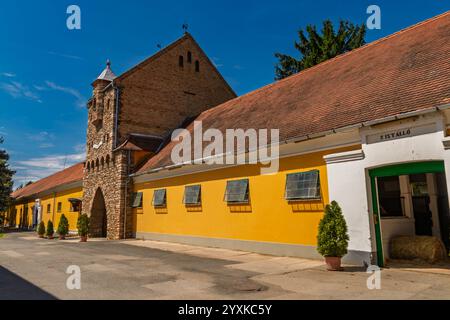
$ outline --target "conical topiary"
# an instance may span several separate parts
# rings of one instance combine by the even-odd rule
[[[47,225],[46,234],[49,239],[53,239],[54,235],[54,226],[52,221],[50,220],[49,220]]]
[[[90,221],[89,217],[85,214],[81,215],[80,216],[78,219],[77,227],[79,235],[81,236],[83,241],[86,240],[89,230],[89,225]]]
[[[319,225],[318,244],[318,252],[325,257],[336,257],[343,258],[347,253],[349,238],[347,225],[341,209],[339,205],[335,200],[331,204],[326,207],[324,216]]]
[[[69,232],[69,224],[68,220],[64,214],[63,213],[60,219],[58,227],[57,232],[59,235],[62,241]]]
[[[38,226],[37,231],[37,232],[39,236],[39,237],[43,238],[46,232],[45,225],[46,224],[42,221],[41,221]]]

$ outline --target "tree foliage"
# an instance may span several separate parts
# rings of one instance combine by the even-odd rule
[[[39,236],[44,236],[46,232],[45,225],[45,224],[42,220],[39,224],[38,229],[37,227],[37,232]]]
[[[89,220],[89,218],[85,213],[78,218],[77,226],[79,235],[83,237],[87,236],[89,231],[90,218]]]
[[[66,236],[69,232],[69,222],[65,215],[63,213],[60,219],[58,227],[57,232],[59,235]]]
[[[11,170],[8,163],[9,159],[8,153],[4,150],[0,148],[0,212],[5,212],[9,206],[11,202],[10,196],[12,192],[13,185],[13,181],[12,179],[15,172]],[[0,146],[4,141],[2,137],[0,137]]]
[[[347,253],[349,239],[347,225],[341,209],[339,205],[336,201],[332,201],[331,205],[327,205],[324,216],[319,225],[318,242],[318,252],[325,257],[344,257]]]
[[[49,237],[53,237],[54,235],[54,226],[52,221],[50,220],[49,219],[46,230],[46,235]]]
[[[279,61],[276,67],[276,80],[280,80],[328,60],[339,55],[357,48],[363,46],[365,42],[366,26],[363,24],[360,26],[347,21],[340,21],[339,27],[336,33],[332,22],[326,19],[323,23],[322,33],[318,34],[316,26],[308,25],[306,28],[307,37],[303,29],[298,32],[299,38],[299,42],[295,42],[295,49],[299,51],[300,55],[299,59],[285,54],[279,53],[275,54]]]

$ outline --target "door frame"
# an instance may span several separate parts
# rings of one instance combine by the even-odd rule
[[[383,249],[381,222],[381,217],[379,213],[379,208],[377,182],[377,178],[415,174],[438,173],[445,173],[445,165],[443,160],[440,161],[412,162],[385,166],[372,169],[369,170],[369,175],[371,183],[372,209],[373,219],[376,239],[377,261],[378,266],[384,267],[385,263]]]

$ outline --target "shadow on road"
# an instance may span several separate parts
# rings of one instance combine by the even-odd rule
[[[1,266],[0,267],[0,300],[57,300],[55,297],[24,279]]]

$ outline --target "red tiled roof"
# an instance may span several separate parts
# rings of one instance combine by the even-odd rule
[[[35,195],[42,192],[67,184],[83,180],[83,173],[84,163],[80,163],[73,166],[62,171],[56,173],[46,178],[40,180],[24,188],[18,190],[12,193],[12,197],[16,199],[24,198]]]
[[[320,133],[386,117],[431,108],[450,103],[450,11],[325,62],[302,72],[220,105],[201,114],[197,120],[203,122],[203,129],[214,128],[223,131],[235,128],[280,129],[280,139],[285,140]],[[162,151],[148,161],[138,172],[142,173],[173,164],[170,156],[174,143],[169,143]]]

